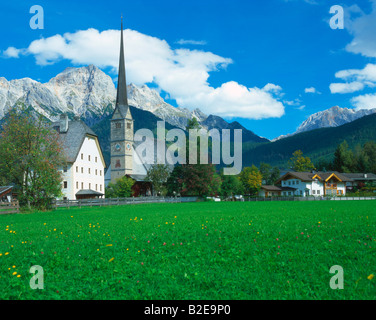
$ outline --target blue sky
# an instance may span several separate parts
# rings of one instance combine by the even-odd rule
[[[96,2],[86,1],[34,1],[0,2],[0,75],[8,80],[26,77],[45,82],[68,67],[95,64],[115,79],[118,51],[118,37],[114,30],[120,30],[120,14],[123,12],[126,44],[127,81],[140,85],[145,83],[160,90],[162,97],[167,97],[169,103],[192,109],[198,107],[207,114],[214,113],[231,120],[236,120],[257,134],[271,139],[283,134],[294,132],[299,124],[311,114],[337,105],[356,109],[376,107],[376,1],[367,0],[361,1],[277,0],[254,1],[238,0],[226,1],[218,0],[162,1],[140,0],[126,1]],[[28,23],[33,15],[29,13],[30,7],[37,4],[44,8],[44,30],[32,30]],[[345,14],[344,29],[330,29],[329,21],[332,16],[329,12],[332,5],[342,5]]]

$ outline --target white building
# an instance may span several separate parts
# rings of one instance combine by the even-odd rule
[[[54,128],[59,132],[59,136],[62,141],[64,150],[67,157],[67,166],[62,168],[63,178],[62,193],[63,191],[63,199],[67,199],[71,200],[98,197],[104,197],[105,185],[104,179],[105,169],[105,164],[104,160],[97,136],[83,121],[76,119],[70,122],[67,115],[64,114],[60,116],[60,121],[54,123]]]
[[[341,196],[346,194],[346,183],[347,183],[353,180],[343,174],[336,172],[288,172],[277,181],[275,186],[263,185],[258,195],[263,196],[304,196],[302,197],[311,196]]]

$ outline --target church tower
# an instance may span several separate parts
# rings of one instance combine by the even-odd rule
[[[123,23],[121,20],[121,28],[120,51],[118,76],[117,93],[115,109],[111,119],[111,182],[115,183],[117,179],[121,178],[127,174],[132,174],[133,170],[133,153],[134,131],[134,123],[128,103],[127,94],[127,90],[125,68],[124,50],[123,39]]]

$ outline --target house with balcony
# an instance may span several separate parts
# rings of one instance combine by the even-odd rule
[[[358,189],[358,190],[363,188],[367,186],[376,186],[376,174],[372,173],[346,173],[342,174],[344,175],[352,180],[353,181],[350,181],[346,182],[346,186],[347,192],[352,192]]]
[[[322,196],[341,196],[346,194],[346,183],[352,182],[352,179],[339,172],[296,172],[290,171],[279,178],[273,186],[267,185],[263,185],[258,195],[267,197],[272,196],[303,196],[301,197],[313,196],[317,197]]]

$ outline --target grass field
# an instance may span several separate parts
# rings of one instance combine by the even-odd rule
[[[0,216],[0,299],[242,299],[376,299],[376,277],[372,279],[372,275],[376,273],[376,210],[374,201],[318,201],[314,202],[263,202],[152,204],[97,208],[74,209]],[[344,271],[344,290],[334,290],[329,287],[330,277],[329,268],[334,265],[341,265]],[[32,265],[40,265],[44,271],[44,290],[32,290],[28,284],[33,275],[29,271]]]

